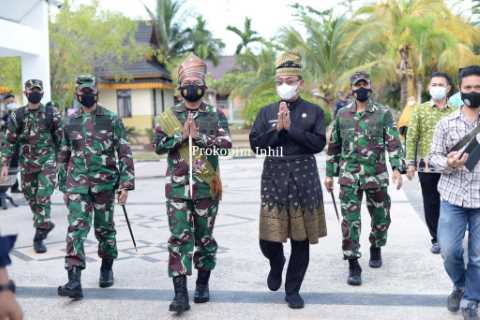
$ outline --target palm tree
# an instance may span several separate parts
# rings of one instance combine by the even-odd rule
[[[244,22],[244,26],[243,31],[234,26],[227,26],[227,30],[228,30],[234,33],[240,37],[241,41],[238,45],[236,49],[235,54],[238,55],[242,52],[242,49],[248,49],[248,45],[251,43],[264,41],[262,37],[258,36],[258,32],[252,30],[251,25],[251,18],[247,17],[246,17]]]
[[[339,90],[344,90],[348,82],[347,78],[354,70],[354,66],[363,64],[367,59],[368,55],[362,55],[359,46],[348,45],[347,41],[348,21],[345,16],[335,16],[331,10],[320,12],[310,7],[296,5],[292,6],[297,10],[296,14],[306,31],[305,37],[293,27],[287,27],[282,29],[278,38],[279,41],[285,49],[290,50],[295,49],[302,55],[304,67],[304,77],[308,86],[319,93],[321,97],[328,105],[332,106],[335,98],[335,93]]]
[[[359,44],[368,50],[364,52],[371,55],[371,60],[368,65],[372,69],[376,69],[385,82],[399,82],[401,90],[401,106],[405,106],[408,96],[419,97],[422,90],[422,84],[430,71],[438,69],[450,72],[456,71],[462,65],[475,62],[477,58],[472,50],[473,44],[478,36],[474,28],[461,18],[453,14],[443,0],[386,0],[380,3],[364,6],[357,11],[354,19],[349,27],[351,31],[348,42]],[[454,57],[462,57],[462,60]]]
[[[184,33],[187,34],[186,41],[188,45],[187,51],[193,52],[198,56],[203,59],[211,60],[215,65],[218,64],[218,59],[221,54],[221,52],[225,45],[222,40],[218,38],[214,38],[212,32],[206,29],[206,21],[203,17],[199,16],[196,19],[196,25],[192,28],[187,28]]]
[[[480,24],[480,0],[472,0],[472,7],[473,23],[474,25],[479,26]]]
[[[275,74],[275,62],[276,54],[273,45],[266,43],[258,54],[254,54],[249,48],[244,53],[237,56],[237,63],[241,71],[240,72],[241,76],[237,80],[237,85],[231,94],[235,95],[239,95],[243,97],[248,97],[263,91],[274,90],[275,86],[274,80]]]
[[[153,35],[155,37],[154,50],[154,54],[160,63],[166,64],[171,59],[179,56],[185,53],[188,40],[188,35],[186,31],[178,21],[182,19],[179,15],[181,9],[184,4],[184,1],[174,0],[157,0],[155,11],[150,10],[145,4],[144,6],[150,17],[154,32]]]

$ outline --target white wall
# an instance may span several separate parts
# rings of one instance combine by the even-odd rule
[[[137,89],[131,90],[132,106],[132,116],[149,116],[153,115],[153,89]],[[99,103],[113,112],[118,113],[117,106],[117,90],[109,89],[99,89]],[[164,96],[165,108],[173,107],[174,103],[174,90],[164,90]],[[161,103],[160,91],[158,91],[158,103]]]
[[[132,116],[149,115],[153,115],[153,91],[150,89],[139,89],[135,90],[131,90],[132,102]]]
[[[11,20],[6,16],[9,12],[0,12],[0,28],[2,36],[0,36],[0,56],[20,56],[22,63],[22,84],[27,80],[33,78],[39,79],[43,81],[45,94],[44,93],[43,103],[50,101],[51,97],[50,81],[49,48],[48,21],[48,3],[45,1],[26,1],[23,8],[18,2],[18,0],[1,0],[2,4],[2,9],[12,7],[21,8],[24,12],[16,12],[20,20]]]
[[[164,94],[165,108],[170,108],[174,106],[174,90],[164,90]]]
[[[99,92],[99,104],[116,113],[118,113],[117,106],[116,90],[104,89],[100,89]]]

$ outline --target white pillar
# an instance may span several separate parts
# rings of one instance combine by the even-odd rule
[[[22,65],[22,85],[27,80],[33,78],[42,80],[44,87],[44,96],[42,102],[45,103],[51,100],[50,74],[49,53],[49,43],[48,20],[48,2],[41,0],[35,3],[35,5],[29,13],[22,19],[21,23],[32,28],[40,34],[38,53],[37,55],[25,54],[21,55]]]

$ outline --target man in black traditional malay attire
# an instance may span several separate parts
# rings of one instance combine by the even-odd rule
[[[268,288],[273,291],[279,290],[282,282],[282,272],[286,260],[283,251],[283,243],[290,239],[291,247],[291,255],[288,265],[285,284],[286,298],[289,308],[304,308],[304,302],[299,293],[309,262],[309,245],[318,243],[318,238],[326,236],[326,226],[322,194],[315,154],[321,152],[326,142],[323,110],[318,106],[302,99],[299,94],[303,84],[301,73],[301,58],[297,53],[288,52],[281,55],[276,62],[276,87],[280,100],[264,107],[260,110],[250,133],[250,143],[252,150],[258,154],[267,155],[264,162],[261,181],[260,248],[265,257],[269,260],[271,268],[267,280]]]

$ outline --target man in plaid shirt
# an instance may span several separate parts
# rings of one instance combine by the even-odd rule
[[[480,166],[478,162],[470,171],[464,166],[468,159],[468,153],[462,154],[465,147],[453,152],[452,147],[473,130],[480,125],[480,66],[470,66],[460,70],[460,87],[463,105],[459,110],[447,116],[440,121],[436,129],[433,140],[430,157],[430,164],[440,169],[442,174],[438,186],[438,190],[441,196],[441,206],[438,230],[438,237],[445,268],[454,285],[453,291],[448,298],[447,307],[452,313],[461,309],[465,320],[478,320],[478,304],[480,300]],[[466,268],[463,256],[463,242],[467,228],[469,232],[468,247],[468,264]]]

